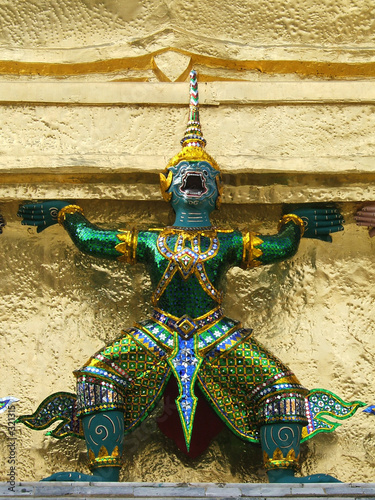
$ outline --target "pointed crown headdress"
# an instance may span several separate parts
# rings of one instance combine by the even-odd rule
[[[216,162],[204,149],[206,142],[203,136],[199,116],[199,101],[197,75],[197,71],[193,70],[190,73],[190,91],[189,118],[186,130],[184,136],[181,140],[182,150],[169,161],[164,172],[168,174],[167,178],[162,172],[160,176],[161,189],[163,197],[166,201],[170,201],[172,194],[167,192],[172,182],[173,175],[172,171],[167,172],[169,168],[176,165],[183,160],[188,161],[207,161],[212,167],[220,172],[220,168]],[[220,198],[222,190],[221,186],[221,182],[218,175],[217,181],[219,192],[217,207],[220,203]]]

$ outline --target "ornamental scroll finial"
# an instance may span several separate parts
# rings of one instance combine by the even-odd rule
[[[202,133],[199,115],[199,97],[197,76],[197,72],[193,69],[190,73],[190,93],[189,114],[189,118],[187,126],[184,137],[180,141],[183,148],[186,147],[197,147],[204,148],[206,144],[206,141],[203,137],[203,133]]]

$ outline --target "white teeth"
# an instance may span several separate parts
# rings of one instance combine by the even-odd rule
[[[202,193],[202,191],[200,190],[185,190],[183,191],[189,195],[201,195]]]
[[[198,172],[189,172],[184,175],[180,189],[180,191],[190,196],[202,196],[207,190],[205,186],[205,180],[202,174]]]

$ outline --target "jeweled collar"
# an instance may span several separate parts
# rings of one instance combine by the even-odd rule
[[[194,237],[192,236],[198,235],[210,237],[215,237],[217,234],[217,227],[213,226],[195,227],[170,226],[169,226],[167,226],[162,230],[161,234],[162,236],[177,235],[185,235],[189,238]]]

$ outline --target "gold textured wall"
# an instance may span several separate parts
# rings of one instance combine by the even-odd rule
[[[79,253],[59,226],[39,234],[21,225],[15,214],[20,202],[33,199],[71,199],[82,205],[89,220],[108,227],[157,226],[173,222],[168,206],[160,200],[157,174],[177,151],[187,121],[188,73],[193,65],[199,72],[202,124],[208,152],[220,163],[226,185],[222,209],[213,216],[215,224],[275,232],[283,203],[337,202],[346,217],[345,232],[334,235],[332,244],[303,239],[298,254],[290,261],[250,271],[232,270],[227,278],[225,312],[253,329],[255,336],[294,370],[304,385],[329,389],[345,399],[374,403],[375,313],[374,273],[375,245],[365,230],[356,226],[352,215],[363,203],[375,200],[374,112],[375,102],[374,37],[368,26],[373,7],[370,1],[344,3],[303,1],[222,2],[213,14],[211,1],[203,0],[190,9],[181,1],[66,0],[62,9],[60,2],[15,2],[1,2],[0,71],[0,211],[8,222],[0,241],[0,396],[17,396],[16,414],[29,413],[51,392],[75,390],[72,371],[128,324],[148,314],[151,290],[142,265],[134,267],[92,259]],[[122,481],[266,481],[259,447],[241,442],[225,430],[200,459],[188,460],[159,432],[152,418],[127,439]],[[372,481],[375,464],[375,417],[359,412],[331,435],[320,435],[303,445],[303,474],[322,472],[333,474],[343,481]],[[17,437],[17,480],[37,480],[61,469],[87,471],[84,444],[73,439],[57,441],[20,425]],[[6,413],[0,415],[0,479],[7,481],[8,431]]]

